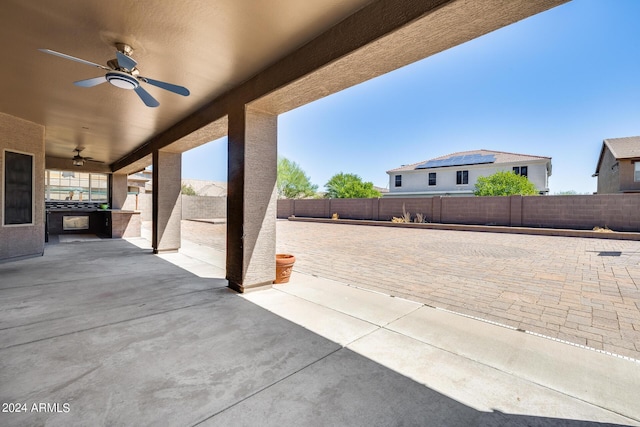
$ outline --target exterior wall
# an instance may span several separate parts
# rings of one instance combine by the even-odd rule
[[[390,220],[394,217],[401,217],[405,211],[409,213],[414,217],[416,213],[421,213],[429,222],[433,221],[433,202],[434,198],[396,198],[384,199],[379,199],[378,220]]]
[[[227,214],[227,197],[192,196],[182,195],[182,219],[205,219],[226,218]]]
[[[341,219],[369,219],[386,221],[394,217],[401,217],[404,209],[414,217],[416,213],[422,213],[429,222],[457,224],[490,225],[583,229],[588,230],[597,227],[607,227],[616,231],[640,232],[640,194],[614,194],[608,195],[557,196],[463,197],[443,197],[360,199],[306,200],[278,200],[278,218],[286,218],[290,216],[305,217],[330,218],[332,213],[338,213]]]
[[[618,193],[620,188],[620,166],[614,167],[616,160],[609,148],[605,146],[605,151],[600,165],[599,166],[599,172],[597,180],[597,194],[603,194]]]
[[[511,197],[479,197],[467,198],[469,197],[442,198],[442,203],[441,214],[442,222],[457,224],[488,225],[510,225]]]
[[[127,174],[111,174],[111,192],[112,196],[111,201],[111,209],[123,209],[124,204],[126,203],[128,186],[127,183]]]
[[[153,208],[152,193],[145,193],[137,195],[137,208],[141,213],[141,221],[152,221],[152,210]],[[135,197],[135,195],[131,195],[128,197]]]
[[[180,247],[181,239],[181,153],[174,153],[160,150],[153,153],[153,174],[154,190],[152,194],[153,203],[152,216],[152,245],[154,253],[177,251]]]
[[[0,260],[4,260],[21,257],[39,255],[43,254],[45,241],[45,158],[44,127],[12,116],[0,113],[0,206],[4,198],[4,148],[34,155],[34,190],[33,194],[34,212],[33,225],[4,226],[3,212],[0,208]]]
[[[634,181],[635,162],[631,160],[619,160],[620,182],[620,191],[640,191],[640,181]]]
[[[226,218],[227,206],[227,197],[189,196],[181,195],[182,203],[182,219],[205,219]],[[140,211],[140,221],[152,221],[152,193],[142,193],[137,195],[133,194],[128,195],[122,209]]]
[[[118,238],[141,237],[141,223],[140,214],[137,212],[131,212],[113,211],[111,214],[111,237]]]
[[[140,195],[138,194],[128,194],[122,207],[123,210],[139,211],[142,212],[142,211],[139,207],[140,203],[139,202]],[[150,212],[149,215],[151,215]]]
[[[594,227],[607,227],[619,231],[640,231],[640,194],[612,194],[610,195],[563,196],[557,196],[533,199],[528,197],[523,198],[522,226],[561,228],[590,229]]]
[[[406,171],[394,173],[389,173],[389,188],[390,196],[398,195],[404,192],[418,192],[423,193],[428,192],[445,195],[446,192],[453,196],[457,193],[472,194],[475,189],[475,184],[479,176],[487,176],[503,170],[511,171],[514,166],[527,166],[529,179],[539,191],[547,191],[547,169],[546,162],[531,162],[505,163],[497,165],[474,165]],[[456,171],[468,170],[469,174],[469,183],[465,185],[456,185]],[[437,173],[435,186],[428,186],[429,173]],[[395,175],[402,175],[402,187],[395,187]]]

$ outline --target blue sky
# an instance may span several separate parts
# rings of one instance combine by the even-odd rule
[[[592,178],[603,139],[640,135],[640,0],[576,0],[400,69],[279,116],[278,125],[278,154],[298,163],[320,190],[331,176],[338,172],[355,173],[381,187],[389,187],[386,170],[459,151],[486,149],[552,157],[553,172],[550,181],[551,193],[570,190],[587,193],[596,191],[596,179]],[[183,178],[226,181],[226,137],[183,154]]]

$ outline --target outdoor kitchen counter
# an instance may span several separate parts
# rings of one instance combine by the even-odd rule
[[[139,237],[141,224],[139,212],[127,210],[87,208],[60,208],[52,207],[46,209],[46,233],[51,235],[64,234],[94,234],[106,237],[118,238],[123,237]]]

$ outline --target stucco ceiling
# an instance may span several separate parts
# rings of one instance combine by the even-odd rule
[[[123,157],[152,137],[304,44],[364,6],[372,0],[179,0],[136,1],[132,0],[3,0],[0,9],[0,40],[3,56],[0,72],[0,112],[45,125],[47,156],[70,158],[77,146],[86,147],[82,154],[110,164]],[[40,52],[39,48],[46,48],[103,65],[115,56],[117,42],[130,44],[141,75],[187,87],[192,94],[186,98],[149,85],[142,84],[161,104],[156,108],[147,108],[133,91],[119,89],[107,83],[89,88],[76,87],[72,82],[104,75],[103,70]]]

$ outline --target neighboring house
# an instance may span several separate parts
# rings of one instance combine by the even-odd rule
[[[405,166],[387,171],[389,178],[389,191],[383,197],[413,197],[442,195],[453,196],[467,196],[473,194],[478,177],[491,175],[498,171],[508,170],[527,177],[536,187],[541,194],[548,194],[548,178],[551,174],[551,158],[547,157],[483,150],[460,152]]]
[[[604,140],[594,176],[597,176],[597,194],[618,193],[625,193],[640,192],[640,136],[609,139]]]
[[[150,193],[152,190],[151,186],[152,178],[152,170],[146,169],[139,172],[132,174],[128,176],[128,192],[132,194],[139,194]]]

